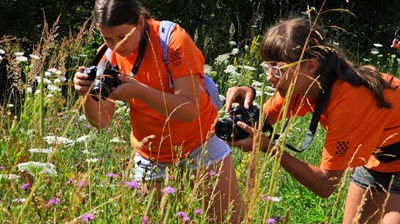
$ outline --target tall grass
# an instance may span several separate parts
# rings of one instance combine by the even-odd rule
[[[188,172],[182,172],[177,165],[170,169],[164,183],[162,200],[157,202],[154,193],[148,185],[131,180],[127,174],[132,166],[132,151],[129,141],[129,123],[128,106],[122,102],[117,102],[117,111],[109,128],[98,130],[90,126],[80,110],[81,102],[73,90],[72,81],[75,67],[84,64],[87,59],[79,53],[84,44],[90,42],[93,25],[88,23],[83,26],[81,32],[64,39],[57,39],[57,22],[51,27],[46,24],[41,40],[29,56],[11,42],[2,42],[2,63],[7,63],[9,75],[14,77],[15,91],[23,96],[18,109],[7,101],[0,109],[1,122],[0,161],[0,219],[5,223],[78,223],[91,221],[97,223],[182,223],[186,222],[201,223],[210,223],[213,217],[208,217],[204,197],[204,185],[213,186],[218,180],[218,165],[214,167],[215,173],[200,173],[196,176]],[[261,153],[255,150],[251,153],[244,153],[237,148],[233,148],[235,166],[241,190],[246,206],[245,223],[266,223],[270,222],[301,223],[340,223],[349,176],[344,177],[337,191],[328,199],[319,198],[295,180],[279,166],[279,157]],[[229,87],[236,85],[253,85],[257,90],[256,104],[261,105],[270,95],[272,90],[268,86],[259,66],[260,60],[258,56],[260,37],[255,37],[249,46],[238,50],[232,42],[232,51],[219,57],[210,65],[206,66],[207,71],[216,81],[223,95]],[[300,154],[292,153],[299,159],[318,166],[325,133],[320,127],[309,150]],[[308,125],[310,116],[293,119],[285,135],[288,144],[299,145]],[[377,57],[373,54],[365,61],[398,75],[399,59],[392,55],[386,57]],[[207,174],[212,176],[210,183],[205,182]],[[194,188],[189,185],[192,179],[196,179]],[[219,116],[225,116],[222,109]]]

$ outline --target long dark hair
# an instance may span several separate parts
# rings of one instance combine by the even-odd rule
[[[395,89],[391,85],[392,79],[388,82],[382,78],[381,74],[372,66],[363,66],[355,64],[346,59],[337,47],[330,44],[326,38],[323,30],[317,26],[313,26],[312,20],[305,18],[293,18],[278,23],[267,31],[264,36],[261,47],[261,56],[264,61],[271,61],[291,63],[306,59],[315,58],[319,61],[319,67],[316,74],[321,85],[322,89],[328,89],[337,78],[357,87],[364,86],[368,88],[374,97],[379,108],[391,108],[391,103],[385,101],[383,94],[383,90],[388,88]]]
[[[106,26],[110,27],[125,24],[130,24],[137,25],[139,17],[142,15],[147,19],[150,18],[150,15],[144,7],[142,7],[140,2],[136,0],[96,0],[94,10],[94,20],[96,25]]]

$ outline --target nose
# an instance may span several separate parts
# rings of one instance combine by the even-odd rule
[[[276,86],[279,81],[280,80],[273,75],[273,71],[269,73],[267,77],[267,81],[274,87],[276,87]]]

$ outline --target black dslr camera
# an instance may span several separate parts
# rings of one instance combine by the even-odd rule
[[[249,109],[245,109],[243,105],[238,105],[238,106],[230,110],[231,116],[220,119],[216,124],[215,128],[215,132],[218,137],[223,140],[228,141],[244,139],[250,135],[247,132],[237,126],[237,121],[242,121],[248,125],[253,126],[255,122],[259,122],[259,107],[252,105]],[[263,132],[269,131],[272,133],[273,127],[265,120],[263,128]]]
[[[113,66],[112,67],[108,61],[107,61],[104,66],[92,66],[85,68],[84,73],[88,75],[91,80],[95,80],[92,88],[90,92],[94,100],[99,101],[101,96],[101,100],[105,100],[109,95],[112,90],[112,88],[116,87],[121,84],[120,80],[118,78],[119,70],[117,65]]]
[[[394,36],[397,41],[400,41],[400,28],[396,30]]]

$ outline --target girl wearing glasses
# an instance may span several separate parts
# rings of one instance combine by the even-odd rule
[[[168,44],[168,67],[163,62],[162,47],[160,41],[160,33],[165,30],[160,29],[160,22],[153,19],[137,0],[96,0],[94,10],[94,21],[110,51],[108,57],[104,56],[100,64],[107,59],[112,66],[117,65],[121,71],[118,78],[122,83],[111,91],[107,99],[97,101],[88,96],[93,82],[84,72],[83,68],[76,72],[74,79],[75,90],[83,97],[82,105],[85,116],[94,127],[104,128],[111,123],[115,107],[115,100],[126,101],[130,106],[130,114],[131,131],[130,136],[132,148],[136,152],[131,177],[136,181],[148,181],[150,185],[155,187],[160,196],[165,178],[172,178],[166,171],[174,165],[187,169],[195,175],[197,171],[202,172],[199,176],[204,177],[204,185],[197,186],[197,189],[204,189],[209,215],[218,222],[228,221],[237,224],[243,217],[239,190],[229,146],[224,142],[214,135],[214,124],[219,114],[204,90],[203,76],[204,60],[203,55],[183,28],[178,25],[171,28],[171,34]],[[211,186],[206,178],[213,178],[208,173],[215,171],[219,176],[216,184]],[[231,219],[225,217],[228,211]],[[174,180],[181,180],[178,175]],[[194,186],[200,183],[190,183]]]
[[[319,167],[301,161],[283,150],[279,143],[273,147],[274,142],[265,135],[261,136],[260,150],[277,155],[279,152],[281,166],[302,184],[321,197],[329,197],[339,184],[343,172],[350,167],[353,172],[345,204],[343,223],[379,223],[400,223],[400,87],[400,80],[389,75],[381,73],[371,66],[361,66],[347,60],[325,37],[323,30],[319,28],[309,19],[296,18],[279,22],[267,31],[261,44],[262,67],[266,73],[268,82],[276,89],[276,93],[263,106],[263,112],[271,124],[285,117],[301,116],[308,112],[313,114],[309,130],[306,134],[301,150],[306,149],[311,143],[318,121],[327,131]],[[248,86],[228,88],[226,113],[230,113],[232,102],[242,103],[247,109],[255,96],[255,91]],[[252,150],[253,138],[257,133],[257,129],[238,121],[238,126],[249,133],[251,137],[233,142],[232,145],[239,147],[246,151]],[[285,101],[289,101],[289,112],[284,116],[282,114]]]

